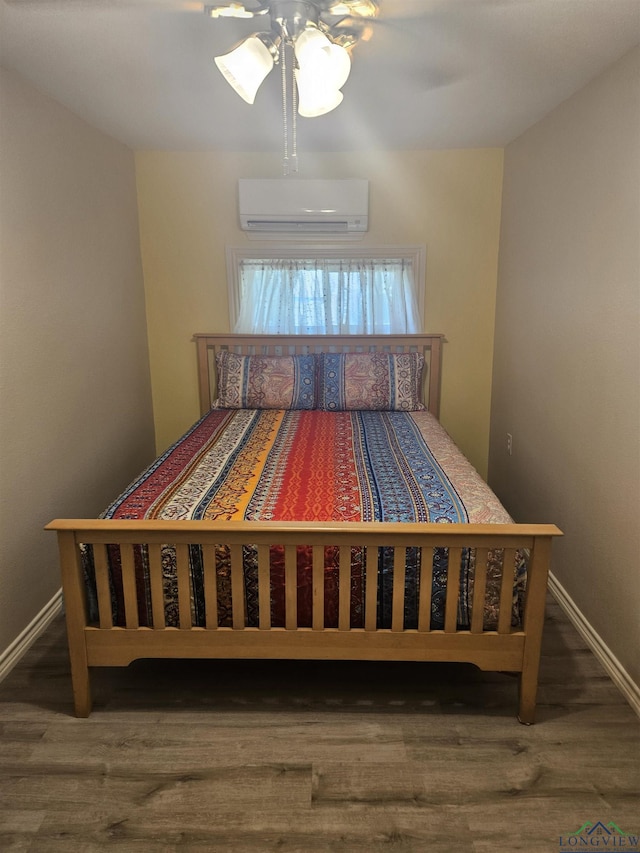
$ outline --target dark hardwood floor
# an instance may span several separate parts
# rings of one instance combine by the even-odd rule
[[[71,717],[71,696],[63,621],[58,619],[0,685],[0,850],[72,853],[104,850],[149,853],[172,851],[316,853],[320,851],[418,853],[558,853],[561,841],[588,822],[615,823],[623,832],[640,834],[640,723],[560,609],[551,599],[548,603],[537,724],[526,728],[515,720],[517,680],[508,674],[482,673],[467,665],[172,661],[138,661],[128,668],[95,671],[95,710],[87,721]]]

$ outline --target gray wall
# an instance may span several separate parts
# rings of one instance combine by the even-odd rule
[[[60,585],[55,534],[42,532],[43,525],[55,517],[93,517],[155,456],[143,285],[140,256],[133,152],[93,129],[13,74],[0,72],[0,656],[55,595]]]
[[[555,546],[554,573],[587,622],[638,687],[640,683],[640,171],[640,48],[635,49],[506,148],[493,383],[489,481],[517,521],[556,522],[566,537]],[[506,454],[506,432],[513,434],[513,456]]]

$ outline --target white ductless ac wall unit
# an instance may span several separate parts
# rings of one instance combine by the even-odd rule
[[[239,215],[241,228],[252,239],[267,239],[277,237],[284,239],[320,239],[324,237],[332,239],[360,239],[368,229],[368,179],[310,179],[284,178],[280,179],[239,179]]]

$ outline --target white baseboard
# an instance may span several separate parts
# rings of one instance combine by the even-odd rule
[[[637,714],[640,716],[640,686],[635,683],[619,661],[586,619],[573,600],[554,575],[550,572],[549,579],[549,590],[594,654],[603,666],[607,673]]]
[[[60,589],[7,649],[0,654],[0,681],[7,676],[10,671],[20,660],[39,636],[44,632],[53,619],[62,612],[62,589]]]

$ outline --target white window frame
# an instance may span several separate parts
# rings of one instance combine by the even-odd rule
[[[355,247],[342,245],[330,245],[277,243],[277,246],[271,245],[262,248],[226,246],[226,257],[230,329],[234,329],[240,311],[240,262],[244,260],[267,258],[280,259],[285,258],[298,259],[302,258],[369,259],[404,258],[412,263],[420,321],[424,328],[424,318],[426,271],[426,245],[398,246]]]

